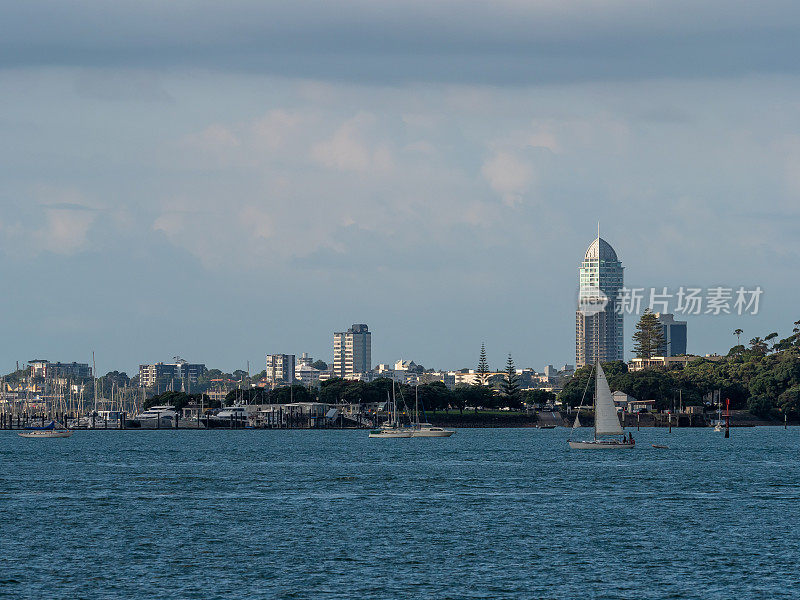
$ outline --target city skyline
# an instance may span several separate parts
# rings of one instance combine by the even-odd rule
[[[713,3],[644,11],[625,1],[614,7],[510,3],[488,15],[479,5],[455,22],[447,6],[408,2],[381,13],[345,1],[337,10],[316,2],[311,10],[233,2],[223,8],[232,28],[217,32],[221,8],[197,7],[188,20],[174,6],[86,3],[59,14],[59,27],[31,15],[37,2],[11,7],[4,16],[4,59],[0,67],[0,136],[0,323],[0,366],[37,356],[86,361],[94,350],[99,364],[132,371],[139,362],[165,360],[177,353],[229,369],[258,362],[271,350],[330,358],[330,333],[349,323],[367,322],[376,333],[375,360],[406,358],[446,369],[474,365],[482,341],[495,367],[510,352],[521,365],[574,362],[574,263],[599,220],[625,262],[629,286],[761,286],[765,292],[759,315],[691,317],[691,353],[726,352],[738,327],[750,334],[791,329],[800,284],[789,276],[800,254],[797,238],[800,150],[799,72],[791,53],[800,11],[767,1],[756,16],[743,6]],[[476,60],[464,47],[491,49]],[[624,330],[631,333],[635,317],[625,315]],[[86,29],[100,17],[108,28]],[[684,19],[695,23],[687,40]]]
[[[381,362],[393,362],[399,358],[414,359],[418,364],[422,364],[428,368],[434,368],[438,370],[449,371],[474,368],[477,363],[477,357],[470,362],[469,358],[464,362],[459,364],[452,360],[451,355],[446,355],[443,363],[420,360],[418,349],[412,347],[401,350],[398,354],[389,356],[382,354],[372,360],[371,346],[371,340],[368,343],[368,354],[373,363],[372,368]],[[270,357],[269,353],[262,353],[260,358],[244,359],[241,364],[226,364],[222,365],[202,359],[203,347],[190,349],[182,354],[198,354],[202,358],[197,362],[203,362],[209,364],[209,368],[219,368],[224,371],[231,372],[238,370],[247,370],[248,362],[251,374],[260,372],[258,365],[264,366],[264,356]],[[629,313],[627,310],[623,310],[623,315],[614,317],[615,323],[622,319],[629,324],[623,330],[630,332],[626,337],[623,333],[622,340],[624,351],[622,358],[615,355],[614,359],[628,361],[633,357],[631,340],[629,339],[634,329],[635,322],[639,317],[643,308],[647,306],[648,299],[644,294],[642,298],[643,303],[638,312]],[[524,358],[520,359],[514,358],[519,367],[543,369],[548,365],[565,365],[575,363],[578,367],[580,362],[574,349],[571,357],[558,356],[556,360],[552,355],[538,353],[545,357],[539,362],[525,362]],[[302,352],[307,352],[316,359],[320,359],[326,362],[332,369],[336,360],[336,350],[331,352],[329,344],[328,349],[315,352],[309,350],[308,345],[295,341],[288,344],[288,353],[298,355]],[[605,258],[616,260],[616,251],[603,239],[599,237],[592,242],[587,250],[579,272],[585,271],[586,260],[590,258],[597,259],[597,255],[604,251],[609,252],[613,255]],[[722,353],[727,352],[727,347],[715,347],[711,346],[702,350],[695,350],[691,343],[685,350],[690,354],[700,355]],[[489,358],[493,370],[501,371],[509,352],[500,351],[496,360],[498,365],[494,364],[494,353],[490,353]],[[139,370],[135,365],[129,370],[117,364],[109,364],[108,369],[101,365],[98,369],[98,373],[101,374],[107,371],[119,370],[134,374]],[[171,350],[167,352],[159,352],[157,357],[152,358],[151,363],[168,361],[166,356],[176,354]],[[613,314],[620,310],[620,306],[615,306],[615,302],[612,298],[605,310],[608,314]],[[57,361],[70,360],[77,360],[81,362],[84,358],[75,359],[71,355],[64,357],[59,356],[53,359]],[[710,316],[699,312],[699,321],[690,319],[690,324],[698,323]],[[22,366],[26,365],[29,361],[14,359]],[[580,297],[580,283],[575,293],[576,297]],[[716,317],[729,318],[734,315],[716,315]],[[573,320],[573,336],[578,334]],[[137,366],[142,362],[140,357],[135,360]],[[334,339],[344,333],[334,333]],[[371,338],[372,331],[366,333]],[[656,288],[652,288],[650,293],[655,292]],[[753,318],[746,314],[744,318]],[[611,289],[602,288],[607,292]],[[623,291],[628,287],[622,286]],[[5,372],[10,371],[10,366]],[[724,340],[721,346],[725,346]],[[511,352],[512,356],[518,356]],[[592,257],[589,256],[594,250]],[[584,276],[580,275],[579,280]],[[642,287],[643,292],[647,291]],[[392,345],[391,342],[385,345]]]

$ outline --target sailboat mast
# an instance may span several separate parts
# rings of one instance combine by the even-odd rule
[[[98,396],[97,395],[97,379],[95,359],[95,354],[96,353],[92,352],[93,370],[93,378],[94,400],[94,412],[97,413]]]
[[[415,411],[416,425],[419,426],[419,413],[418,392],[418,385],[419,387],[418,381],[415,390]]]
[[[594,415],[594,439],[597,440],[597,418],[598,414],[597,409],[597,402],[599,390],[599,368],[600,362],[598,356],[595,372],[595,389],[593,405]],[[598,228],[599,230],[599,223]]]

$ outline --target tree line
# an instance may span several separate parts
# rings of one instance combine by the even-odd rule
[[[746,409],[758,416],[778,416],[785,414],[792,418],[800,418],[800,321],[796,321],[791,335],[781,339],[777,332],[752,338],[747,346],[738,343],[743,331],[737,328],[733,333],[738,340],[725,357],[718,360],[699,358],[690,362],[684,367],[677,366],[669,369],[654,367],[630,373],[625,362],[615,361],[603,364],[611,389],[622,391],[640,400],[655,400],[657,409],[676,407],[680,397],[685,405],[702,405],[713,391],[720,390],[721,399],[729,398],[733,409]],[[559,398],[565,405],[576,406],[580,403],[593,367],[588,365],[578,370],[560,393]],[[648,334],[647,344],[657,348],[658,337]],[[587,404],[591,399],[591,395],[587,395]]]

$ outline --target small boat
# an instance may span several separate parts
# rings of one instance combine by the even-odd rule
[[[418,384],[415,393],[415,421],[411,428],[411,437],[423,437],[436,438],[449,437],[455,433],[455,431],[446,429],[427,423],[420,423],[419,418]]]
[[[371,438],[411,438],[413,433],[409,430],[401,428],[394,429],[389,427],[382,427],[378,429],[370,431],[368,437]]]
[[[412,429],[402,426],[398,417],[397,407],[397,403],[394,397],[394,383],[393,381],[392,394],[392,398],[389,398],[387,391],[387,402],[386,404],[388,415],[387,421],[381,425],[378,429],[371,430],[368,435],[369,438],[382,438],[386,439],[395,438],[413,438]]]
[[[20,437],[27,438],[64,438],[72,436],[72,431],[68,429],[57,427],[54,421],[51,421],[47,426],[41,427],[29,427],[18,434]]]
[[[540,429],[555,429],[556,427],[556,425],[548,424],[546,425],[536,425],[535,428]]]
[[[651,444],[652,447],[656,449],[669,449],[669,447],[665,445],[655,444]]]
[[[446,429],[440,427],[434,426],[429,423],[416,423],[411,429],[411,437],[449,437],[455,433],[455,431]]]
[[[595,418],[593,439],[589,440],[575,441],[568,439],[569,446],[573,449],[629,449],[634,447],[635,443],[631,434],[625,436],[617,412],[606,376],[598,359],[595,369],[595,384],[594,407]],[[580,427],[579,415],[581,406],[578,410],[573,431]],[[609,437],[623,435],[623,439]]]

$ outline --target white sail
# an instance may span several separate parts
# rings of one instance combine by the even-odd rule
[[[576,413],[576,417],[573,425],[573,429],[581,428],[582,427],[581,423],[579,419],[579,413]]]
[[[598,361],[597,367],[595,407],[595,435],[613,435],[622,434],[623,430],[619,420],[610,389],[604,372]]]

